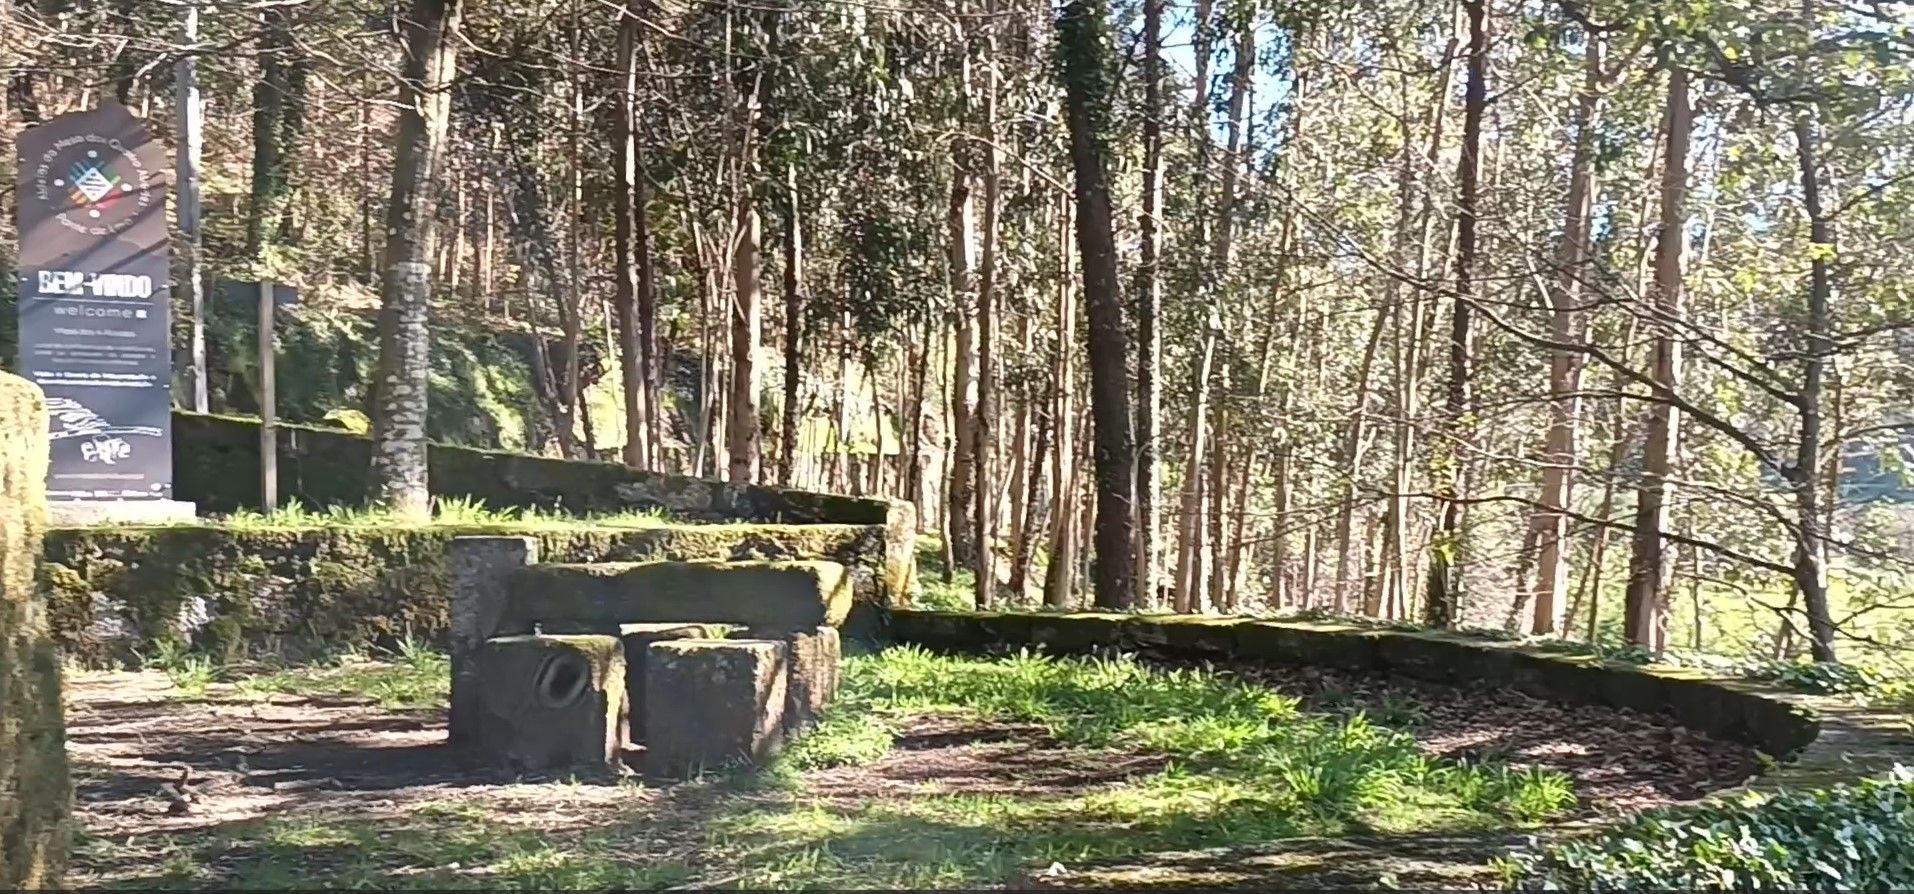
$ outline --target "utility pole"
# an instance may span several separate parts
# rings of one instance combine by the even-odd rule
[[[183,36],[186,49],[176,65],[176,103],[178,120],[177,171],[177,222],[181,232],[183,280],[179,285],[186,293],[191,325],[191,357],[194,412],[205,413],[209,411],[201,228],[200,167],[202,141],[202,111],[197,81],[196,56],[199,33],[199,13],[197,0],[190,0],[185,5]]]

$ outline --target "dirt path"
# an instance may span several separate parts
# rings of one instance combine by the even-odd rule
[[[870,804],[946,795],[1053,799],[1109,788],[1164,769],[1163,756],[1063,747],[1037,727],[925,717],[903,730],[889,755],[864,765],[808,772],[783,792],[755,792],[708,784],[648,787],[608,774],[546,781],[471,763],[445,745],[442,711],[387,711],[365,697],[248,696],[217,683],[203,697],[187,698],[159,672],[78,673],[69,680],[68,733],[76,781],[76,802],[87,840],[75,860],[72,884],[164,886],[181,874],[214,886],[239,874],[238,862],[280,859],[256,850],[260,824],[327,816],[366,830],[381,847],[394,835],[430,840],[440,834],[433,811],[455,811],[479,837],[523,835],[576,849],[578,836],[610,834],[627,861],[656,871],[609,886],[668,887],[675,881],[722,887],[728,877],[706,875],[711,857],[701,851],[713,821],[784,799],[847,815]],[[1493,757],[1568,771],[1583,789],[1582,816],[1666,803],[1737,783],[1751,772],[1753,757],[1742,750],[1615,711],[1568,709],[1492,694],[1332,677],[1245,671],[1244,676],[1299,696],[1315,711],[1363,704],[1417,730],[1431,755]],[[1166,853],[1046,874],[1040,866],[1019,870],[1029,885],[1154,887],[1367,884],[1385,875],[1412,887],[1481,881],[1483,861],[1506,849],[1505,836],[1428,836],[1395,839],[1362,836],[1339,839],[1290,839],[1247,848]],[[395,883],[418,871],[422,881],[483,882],[485,876],[437,851],[422,855],[400,843],[364,876],[376,884]],[[370,858],[345,846],[297,848],[299,865],[279,868],[292,880],[318,882]],[[199,842],[201,866],[158,871],[189,842]],[[167,795],[185,777],[190,799]]]

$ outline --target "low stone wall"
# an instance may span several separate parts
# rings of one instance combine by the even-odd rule
[[[434,443],[429,447],[429,488],[433,495],[479,500],[489,507],[562,509],[575,513],[660,509],[683,521],[883,526],[887,540],[877,572],[885,601],[905,605],[914,586],[916,509],[909,502],[742,484],[633,470],[617,463],[568,460]],[[260,506],[259,423],[257,419],[174,412],[175,493],[179,499],[194,502],[202,512],[225,512]],[[277,424],[279,495],[314,508],[366,505],[371,495],[369,438],[338,429]]]
[[[896,601],[887,554],[891,543],[885,525],[713,524],[648,528],[374,527],[247,528],[188,526],[54,529],[47,534],[39,580],[48,598],[53,634],[66,654],[86,664],[112,664],[152,650],[162,641],[184,642],[226,661],[258,654],[297,658],[338,646],[393,643],[408,636],[442,644],[448,627],[449,573],[446,557],[451,538],[466,534],[518,534],[535,537],[547,562],[617,562],[659,560],[832,560],[852,569],[857,605],[847,627],[868,630],[880,604]]]
[[[1750,682],[1684,669],[1636,665],[1552,652],[1513,642],[1425,632],[1396,631],[1345,624],[1166,615],[952,612],[894,609],[889,613],[887,634],[894,640],[948,651],[979,651],[1032,645],[1065,654],[1114,649],[1224,660],[1324,666],[1388,674],[1444,684],[1506,687],[1557,702],[1599,704],[1670,716],[1684,726],[1752,746],[1776,758],[1797,754],[1822,732],[1822,716],[1807,699]]]
[[[44,526],[48,442],[44,400],[36,387],[12,375],[0,373],[0,890],[62,887],[67,856],[71,791],[66,760],[59,657],[49,634],[46,606],[33,584]]]

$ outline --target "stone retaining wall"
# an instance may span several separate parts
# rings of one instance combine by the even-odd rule
[[[886,526],[875,524],[710,524],[629,528],[549,528],[492,526],[239,528],[208,526],[175,526],[55,529],[47,533],[39,580],[48,598],[53,634],[68,655],[86,664],[107,664],[149,653],[165,640],[191,645],[225,661],[259,654],[298,659],[335,646],[391,645],[407,636],[442,644],[448,625],[449,581],[446,552],[452,538],[464,534],[519,534],[538,538],[543,556],[550,562],[620,562],[658,560],[831,560],[851,568],[857,602],[849,628],[868,629],[880,605],[900,601],[890,555],[894,543]]]
[[[1599,704],[1670,716],[1681,725],[1755,747],[1776,758],[1798,754],[1821,734],[1823,713],[1807,698],[1741,680],[1685,669],[1637,665],[1553,652],[1513,642],[1435,633],[1386,630],[1347,624],[1166,615],[952,612],[894,609],[888,616],[890,638],[954,652],[1037,646],[1065,654],[1117,649],[1226,660],[1318,665],[1396,675],[1437,683],[1505,687],[1558,702]]]
[[[62,887],[67,855],[71,793],[66,759],[59,659],[48,629],[46,606],[33,583],[44,527],[48,443],[44,400],[38,388],[12,375],[0,372],[0,890]]]

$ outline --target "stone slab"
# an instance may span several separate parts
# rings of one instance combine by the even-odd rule
[[[759,762],[773,755],[781,743],[787,684],[787,645],[776,640],[671,640],[651,644],[646,659],[645,774],[661,778],[684,778],[705,770]]]
[[[508,582],[509,600],[502,632],[528,632],[535,625],[661,622],[742,624],[756,629],[795,631],[842,624],[852,604],[852,576],[840,563],[821,561],[661,561],[657,562],[535,565],[514,573]]]

